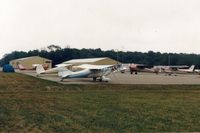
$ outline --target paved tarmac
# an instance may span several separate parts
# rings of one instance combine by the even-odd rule
[[[192,74],[180,74],[176,76],[170,76],[163,74],[159,74],[157,75],[153,73],[143,73],[143,72],[136,74],[138,75],[133,74],[132,76],[129,72],[124,73],[116,72],[117,73],[113,73],[107,77],[111,79],[109,82],[95,82],[90,78],[71,79],[66,79],[62,82],[60,82],[60,78],[55,74],[41,75],[38,77],[40,78],[52,81],[58,82],[64,84],[158,84],[162,85],[179,84],[185,84],[185,85],[189,84],[200,85],[200,75]],[[15,71],[17,72],[37,77],[35,71]]]

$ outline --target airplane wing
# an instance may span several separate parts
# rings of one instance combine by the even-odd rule
[[[57,64],[55,68],[47,69],[49,70],[44,70],[44,67],[41,65],[37,65],[36,68],[36,73],[39,74],[45,74],[56,73],[60,71],[66,70],[66,67],[72,65],[70,64],[58,64],[58,66]]]
[[[110,68],[114,66],[115,65],[93,65],[87,64],[84,64],[77,66],[84,69],[97,70],[101,70],[106,68]]]
[[[72,64],[58,64],[54,66],[58,67],[63,67],[72,66]]]
[[[112,71],[113,70],[112,67],[116,66],[114,65],[93,65],[87,64],[83,64],[79,66],[77,66],[81,68],[90,70],[91,74],[90,73],[90,77],[98,77],[105,76],[109,75]]]

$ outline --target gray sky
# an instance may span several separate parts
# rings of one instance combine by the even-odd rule
[[[51,44],[59,45],[63,47],[69,45],[74,48],[102,48],[103,50],[112,49],[117,49],[127,51],[140,51],[145,52],[150,50],[164,52],[173,52],[200,53],[200,0],[0,0],[0,57],[6,53],[15,50],[26,50],[39,49]]]

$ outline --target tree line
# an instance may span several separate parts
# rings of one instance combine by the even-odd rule
[[[120,61],[118,62],[127,63],[132,63],[145,64],[149,66],[160,65],[187,65],[189,66],[195,64],[199,69],[200,65],[200,55],[196,54],[174,53],[163,53],[150,51],[146,52],[135,52],[127,51],[127,52],[111,50],[104,51],[99,48],[97,49],[84,49],[86,48],[81,49],[71,48],[69,47],[65,48],[61,48],[60,46],[52,45],[51,45],[46,48],[42,50],[31,50],[27,52],[21,51],[14,51],[10,53],[4,55],[2,59],[0,61],[0,65],[8,64],[10,60],[21,58],[32,56],[38,56],[50,59],[53,61],[53,65],[58,64],[71,59],[88,58],[108,57]]]

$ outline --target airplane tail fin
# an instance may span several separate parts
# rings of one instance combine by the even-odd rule
[[[72,73],[72,71],[71,71],[65,67],[60,67],[58,70],[58,76],[63,78],[66,77]]]
[[[36,72],[37,74],[41,74],[45,72],[45,70],[42,65],[37,65],[36,68]]]
[[[192,65],[189,69],[189,71],[193,72],[195,68],[195,65]]]

